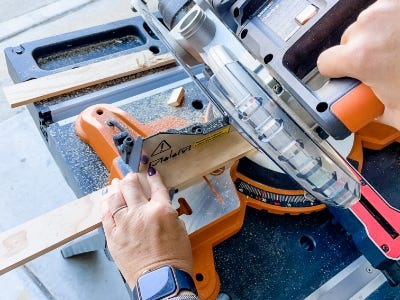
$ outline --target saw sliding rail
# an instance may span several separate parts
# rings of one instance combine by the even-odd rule
[[[139,11],[154,30],[174,52],[177,58],[193,79],[223,114],[228,116],[230,120],[240,133],[258,149],[267,155],[279,166],[296,180],[310,194],[317,199],[329,205],[348,208],[361,198],[360,183],[347,164],[335,151],[325,149],[324,142],[311,135],[306,134],[307,129],[299,127],[275,100],[278,95],[271,93],[266,86],[271,77],[266,69],[252,57],[225,25],[216,17],[196,4],[189,11],[170,32],[152,15],[141,1],[133,0],[133,6]],[[192,73],[183,56],[187,53],[177,44],[181,45],[198,60],[205,62],[212,72],[208,87],[203,86]],[[227,49],[224,45],[228,45],[234,52]]]

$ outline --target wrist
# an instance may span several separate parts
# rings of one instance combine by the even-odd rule
[[[132,291],[132,300],[148,300],[171,299],[189,299],[196,299],[197,291],[193,280],[190,274],[183,270],[175,268],[170,265],[166,265],[146,272],[139,277]]]
[[[145,265],[147,266],[136,271],[132,270],[125,270],[125,272],[122,272],[123,275],[130,288],[133,289],[136,285],[139,278],[143,275],[147,273],[165,266],[171,266],[174,268],[182,270],[191,275],[192,273],[192,262],[184,260],[164,260],[160,261],[157,261],[153,263]]]

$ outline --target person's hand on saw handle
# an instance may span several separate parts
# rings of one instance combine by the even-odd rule
[[[110,253],[122,274],[131,288],[135,286],[138,277],[148,270],[152,270],[162,266],[169,265],[183,270],[192,275],[193,262],[190,242],[183,221],[178,218],[178,213],[171,205],[168,191],[163,183],[160,175],[151,167],[147,175],[129,173],[123,180],[114,179],[102,199],[102,221]]]
[[[378,119],[383,123],[390,125],[400,130],[400,24],[399,20],[400,16],[400,1],[394,0],[378,0],[360,14],[356,22],[349,26],[342,36],[341,44],[326,50],[320,56],[317,63],[320,73],[325,76],[333,78],[346,77],[350,77],[358,79],[370,87],[385,106],[385,110],[383,115]],[[360,110],[362,113],[362,106]]]

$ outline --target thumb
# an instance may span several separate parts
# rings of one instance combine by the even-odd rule
[[[351,77],[349,63],[350,61],[346,46],[340,45],[330,48],[321,53],[317,61],[317,66],[321,74],[327,77],[334,78],[347,77]]]

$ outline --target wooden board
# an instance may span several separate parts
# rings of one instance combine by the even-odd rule
[[[100,190],[47,213],[0,234],[0,275],[1,275],[38,257],[101,226],[100,207]],[[197,148],[178,158],[167,162],[157,167],[158,172],[163,176],[165,184],[170,188],[187,186],[192,182],[220,167],[228,164],[256,150],[235,131],[227,135],[219,138],[212,142]]]
[[[148,50],[137,52],[94,63],[77,68],[57,73],[47,76],[5,87],[4,88],[4,94],[9,104],[13,108],[67,93],[79,89],[126,76],[135,74],[159,67],[174,63],[176,61],[170,53],[165,54],[155,55]]]

